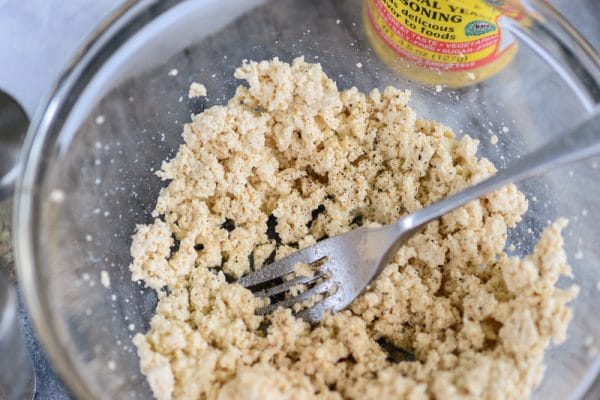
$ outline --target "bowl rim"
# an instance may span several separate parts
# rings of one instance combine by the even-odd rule
[[[51,312],[43,278],[38,271],[37,249],[40,242],[36,229],[39,216],[39,205],[43,200],[40,195],[41,171],[46,170],[45,149],[52,132],[59,130],[69,109],[76,101],[72,93],[83,90],[103,64],[129,38],[164,12],[181,3],[181,0],[127,0],[103,20],[69,61],[47,97],[38,107],[28,130],[19,162],[20,172],[16,185],[13,207],[14,245],[16,269],[20,286],[23,292],[26,307],[44,350],[60,378],[76,398],[93,399],[100,397],[92,388],[87,386],[85,378],[77,367],[75,357],[65,346]],[[592,73],[600,88],[600,57],[593,48],[555,8],[543,0],[527,0],[528,5],[547,20],[553,21],[550,27],[556,37],[566,37],[577,50],[581,60]],[[593,388],[600,385],[600,375],[593,371],[592,375],[584,379],[585,383],[578,396],[586,398]],[[596,100],[600,104],[600,96]]]

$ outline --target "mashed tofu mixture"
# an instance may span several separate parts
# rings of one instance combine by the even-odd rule
[[[386,224],[495,173],[492,163],[476,156],[478,141],[466,135],[457,140],[451,130],[439,123],[418,118],[408,104],[411,93],[391,87],[365,94],[354,88],[340,92],[318,64],[311,64],[298,57],[291,65],[276,60],[244,63],[234,74],[247,82],[225,106],[214,106],[195,116],[183,129],[184,142],[174,159],[164,163],[158,176],[169,182],[158,198],[152,224],[138,226],[132,245],[132,277],[157,290],[159,301],[148,333],[134,336],[142,369],[157,399],[518,399],[528,398],[543,376],[543,355],[550,342],[563,342],[571,313],[566,304],[577,294],[576,286],[563,291],[554,286],[561,275],[570,275],[560,232],[567,222],[561,219],[546,228],[532,254],[521,259],[504,254],[508,229],[516,225],[527,208],[527,198],[512,184],[431,223],[402,248],[380,276],[347,310],[328,316],[315,327],[295,318],[290,310],[280,309],[268,317],[256,316],[254,310],[265,303],[234,282],[241,275],[325,238],[364,224]]]

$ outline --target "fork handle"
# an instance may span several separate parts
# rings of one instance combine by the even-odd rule
[[[474,185],[407,216],[398,221],[402,230],[416,231],[431,221],[467,203],[504,186],[512,182],[518,182],[532,176],[540,174],[566,164],[584,159],[595,155],[600,154],[600,106],[597,106],[591,116],[573,128],[534,151],[514,161],[506,168],[500,170],[493,176]]]

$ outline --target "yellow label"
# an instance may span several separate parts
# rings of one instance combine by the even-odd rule
[[[506,5],[502,12],[482,0],[367,0],[366,11],[374,32],[390,49],[403,58],[419,66],[442,71],[471,71],[493,62],[516,46],[515,40],[511,34],[501,29],[507,10]],[[486,0],[495,3],[502,3],[497,0]]]

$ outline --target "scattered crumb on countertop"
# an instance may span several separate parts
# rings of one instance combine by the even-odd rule
[[[206,87],[202,84],[193,81],[189,88],[188,94],[188,98],[206,97],[207,93]]]
[[[65,192],[59,189],[53,189],[50,193],[49,198],[51,202],[58,203],[63,203],[65,199]]]
[[[106,288],[109,288],[110,286],[110,277],[106,270],[102,270],[100,274],[100,281],[102,285]]]

